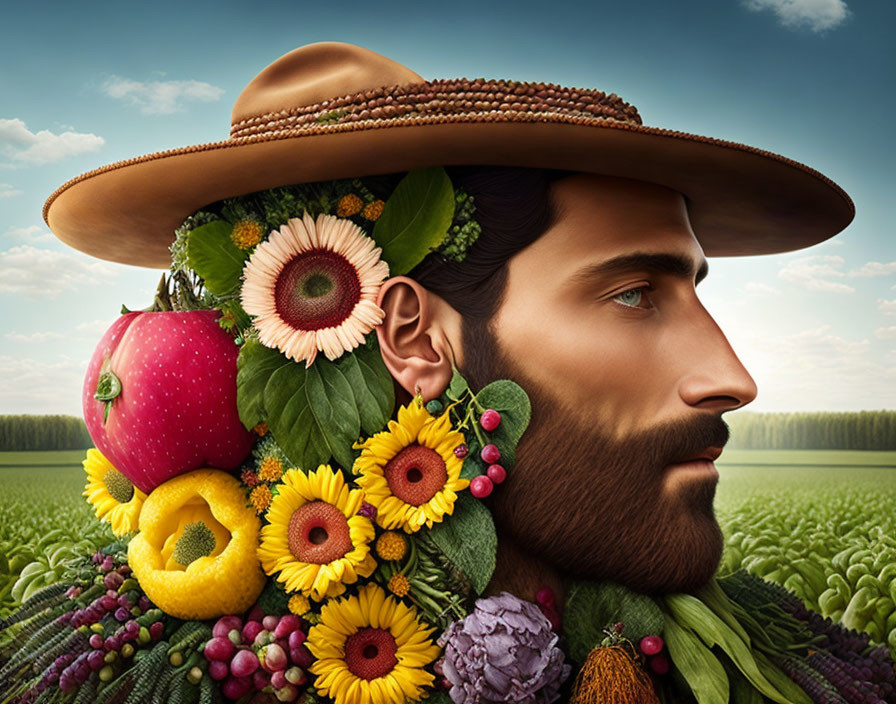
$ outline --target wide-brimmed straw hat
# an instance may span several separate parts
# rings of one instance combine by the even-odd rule
[[[427,81],[405,66],[364,48],[340,42],[321,42],[298,48],[266,67],[239,95],[232,112],[230,137],[226,140],[165,151],[117,162],[74,178],[55,191],[44,205],[44,219],[60,240],[95,257],[141,266],[167,268],[174,231],[190,213],[223,198],[290,184],[406,171],[433,165],[493,165],[547,168],[589,172],[662,184],[685,195],[693,231],[709,257],[784,252],[815,244],[840,232],[854,218],[854,203],[840,187],[817,171],[779,155],[736,143],[643,125],[635,107],[611,93],[551,84],[487,79],[441,79]]]

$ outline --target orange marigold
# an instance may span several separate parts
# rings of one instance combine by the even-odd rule
[[[364,204],[360,197],[355,194],[347,194],[339,200],[336,213],[338,217],[348,217],[357,213],[364,207]]]
[[[376,200],[365,205],[361,214],[365,218],[372,221],[376,221],[382,214],[385,204],[383,200]]]
[[[264,234],[260,223],[254,220],[240,220],[235,224],[231,233],[231,239],[238,248],[245,250],[249,249],[260,242]]]
[[[405,576],[401,573],[397,573],[391,577],[388,583],[389,590],[397,596],[402,597],[408,594],[410,586],[409,582]]]
[[[250,493],[250,502],[255,509],[257,514],[261,514],[270,506],[272,499],[272,494],[270,488],[267,484],[260,484],[253,489]]]
[[[266,422],[262,421],[257,424],[253,427],[253,431],[260,437],[264,436],[269,432],[269,428]]]
[[[275,482],[281,479],[283,472],[283,466],[281,461],[275,457],[266,457],[261,461],[258,472],[258,476],[262,481]]]
[[[378,538],[376,545],[377,554],[384,560],[391,561],[397,561],[402,559],[405,555],[407,551],[407,543],[405,537],[394,531],[387,531]]]

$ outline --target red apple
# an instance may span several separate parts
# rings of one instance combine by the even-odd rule
[[[87,428],[96,448],[145,494],[172,477],[204,466],[229,471],[238,467],[251,450],[254,435],[245,429],[239,418],[236,403],[236,362],[239,351],[232,338],[217,325],[218,311],[204,310],[187,312],[135,312],[122,315],[103,336],[89,364],[83,392],[82,405]]]

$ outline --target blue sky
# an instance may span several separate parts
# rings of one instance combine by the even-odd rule
[[[637,106],[646,124],[738,141],[805,162],[839,183],[856,200],[857,218],[840,236],[812,248],[784,255],[714,260],[700,294],[760,386],[754,411],[892,409],[896,395],[896,249],[890,210],[894,191],[892,133],[895,5],[886,1],[822,0],[710,0],[695,2],[586,3],[484,2],[420,3],[204,2],[15,4],[4,1],[0,37],[0,292],[3,320],[0,354],[0,413],[79,413],[81,379],[94,346],[123,303],[134,309],[148,305],[161,272],[90,259],[58,242],[41,222],[42,201],[65,180],[97,166],[159,150],[226,138],[232,101],[259,70],[289,50],[314,41],[335,40],[357,43],[405,64],[426,78],[483,77],[553,82],[614,92]]]

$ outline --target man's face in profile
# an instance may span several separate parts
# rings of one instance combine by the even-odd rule
[[[512,378],[531,395],[533,419],[517,450],[517,463],[492,498],[498,528],[522,547],[575,576],[618,581],[642,592],[684,591],[698,587],[714,576],[724,544],[712,507],[718,475],[711,463],[729,438],[720,413],[748,404],[756,395],[756,386],[695,294],[695,285],[707,271],[702,249],[692,233],[682,195],[652,184],[582,174],[558,180],[551,189],[558,216],[552,228],[509,261],[506,290],[488,331],[466,328],[462,370],[475,387],[496,378]]]

